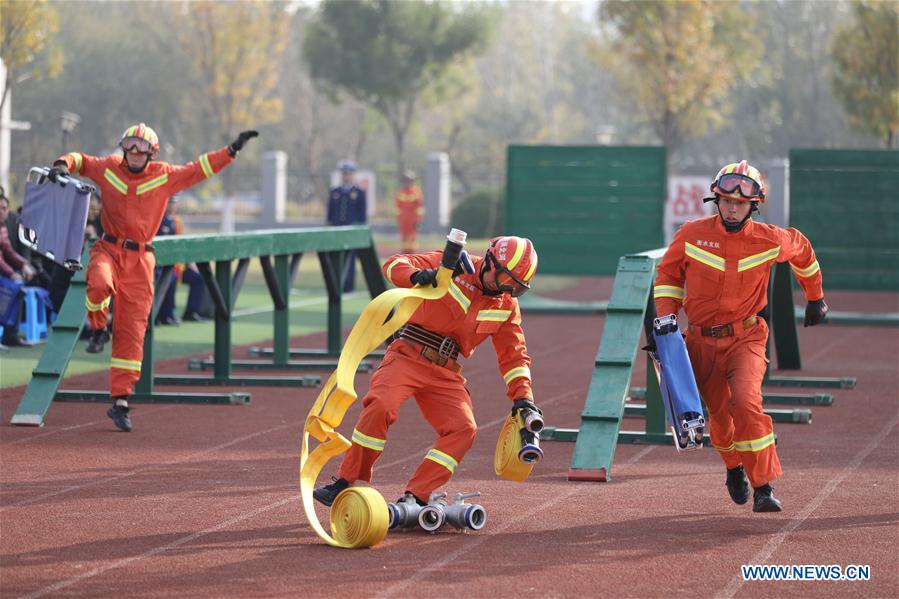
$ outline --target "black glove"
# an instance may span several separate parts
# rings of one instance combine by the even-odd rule
[[[59,164],[55,164],[51,169],[50,167],[47,177],[52,183],[57,183],[60,176],[69,177],[70,175],[67,165],[64,163]]]
[[[248,140],[258,136],[260,134],[255,130],[248,130],[240,133],[238,136],[228,147],[229,154],[233,157],[240,151]]]
[[[804,327],[813,326],[821,323],[824,319],[829,310],[829,309],[822,297],[821,299],[813,301],[809,301],[806,308],[805,313]]]
[[[474,268],[472,260],[466,250],[462,250],[458,260],[454,268],[452,277],[454,278],[463,273],[470,274],[474,274]]]
[[[415,272],[410,277],[411,282],[415,285],[423,286],[430,285],[433,287],[437,287],[437,269],[424,269]]]
[[[524,398],[514,400],[512,410],[513,417],[517,415],[521,411],[521,417],[525,424],[526,429],[533,433],[539,433],[542,429],[544,425],[541,411],[532,400]]]

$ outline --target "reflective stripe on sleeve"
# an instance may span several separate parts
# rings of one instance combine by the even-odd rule
[[[790,264],[792,269],[796,276],[803,278],[807,278],[815,274],[820,271],[820,268],[817,259],[808,266],[804,268],[800,268],[795,265],[791,262]]]
[[[199,157],[199,162],[202,170],[206,178],[210,177],[215,173],[209,161],[208,152]]]
[[[386,270],[386,275],[387,279],[394,283],[391,273],[393,268],[398,264],[402,263],[411,266],[408,261],[401,258],[398,258],[392,261]]]
[[[503,379],[508,386],[514,378],[524,377],[531,378],[529,367],[525,366],[521,366],[510,369],[503,375]]]
[[[107,297],[99,303],[93,303],[88,299],[86,297],[86,305],[87,311],[92,312],[96,312],[101,310],[109,306],[111,298]]]
[[[511,316],[512,312],[511,310],[480,310],[476,316],[476,320],[479,321],[504,322]]]
[[[654,288],[654,296],[656,299],[663,298],[673,298],[679,300],[684,300],[685,296],[685,291],[683,287],[680,287],[668,285],[656,285]]]

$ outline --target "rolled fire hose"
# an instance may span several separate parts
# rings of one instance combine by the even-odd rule
[[[337,367],[324,385],[305,421],[300,454],[300,489],[305,514],[315,532],[331,546],[347,548],[361,548],[374,546],[386,537],[389,515],[386,501],[375,489],[368,487],[350,487],[338,495],[330,510],[330,526],[333,537],[325,531],[315,512],[312,493],[318,476],[328,461],[350,449],[351,442],[336,431],[349,407],[357,398],[354,388],[354,377],[359,364],[368,354],[406,323],[423,301],[440,299],[448,291],[454,269],[466,239],[465,232],[453,228],[448,236],[441,265],[437,273],[437,286],[391,289],[374,298],[363,311],[351,331],[341,352]],[[310,435],[320,442],[310,453]]]
[[[515,415],[509,414],[506,419],[500,432],[495,449],[494,460],[494,468],[497,475],[504,479],[518,482],[522,482],[527,479],[533,468],[534,462],[527,463],[519,460],[519,453],[522,448],[522,442],[520,430],[524,427],[524,423],[519,413]]]

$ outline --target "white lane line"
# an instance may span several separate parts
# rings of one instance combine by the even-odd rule
[[[122,567],[137,561],[154,556],[198,539],[206,535],[226,529],[231,526],[286,504],[300,499],[298,495],[294,495],[235,517],[210,528],[180,538],[170,543],[149,550],[139,555],[118,560],[96,568],[92,570],[54,584],[23,596],[23,599],[32,599],[54,593],[86,579],[91,578],[110,570]]]
[[[236,438],[222,444],[186,455],[186,456],[161,463],[154,464],[113,476],[96,479],[85,483],[70,486],[45,494],[28,498],[6,506],[0,507],[0,513],[7,511],[16,507],[27,505],[69,492],[116,481],[159,468],[187,462],[197,458],[262,435],[266,435],[288,427],[297,427],[297,422],[291,422]]]
[[[261,507],[199,532],[178,539],[168,544],[151,549],[139,555],[115,561],[90,571],[43,588],[23,597],[29,599],[47,595],[82,581],[145,558],[154,556],[217,531],[223,530],[233,525],[294,501],[302,500],[298,494]],[[9,508],[34,502],[70,491],[123,478],[158,467],[184,462],[196,457],[224,448],[260,435],[267,434],[291,426],[296,426],[296,422],[283,425],[241,437],[220,445],[162,464],[156,464],[120,475],[66,488],[56,492],[29,499],[0,509],[0,512]],[[513,523],[535,515],[546,506],[551,505],[569,497],[578,491],[579,487],[575,486],[568,493],[518,518],[498,532],[505,530]],[[420,455],[411,455],[380,465],[384,468],[399,465],[412,460],[421,460]],[[581,391],[573,390],[540,402],[543,405],[551,405]],[[642,450],[630,459],[624,462],[622,466],[633,464],[655,448],[651,446]],[[489,422],[479,427],[483,430],[495,427],[505,421],[505,416]],[[456,558],[461,551],[453,554],[452,558],[443,560],[442,564]],[[422,454],[429,449],[429,445],[421,450]]]
[[[452,563],[462,559],[476,547],[491,539],[496,535],[500,535],[518,523],[532,519],[540,513],[544,513],[554,505],[563,502],[574,495],[583,491],[583,485],[573,484],[566,491],[547,501],[535,506],[531,503],[531,509],[506,522],[496,529],[491,529],[490,534],[485,534],[469,540],[456,550],[446,555],[442,559],[428,564],[412,576],[389,587],[376,595],[377,598],[398,596],[405,597],[410,595],[408,588],[412,585],[432,574],[443,572],[447,572]],[[654,450],[656,446],[648,446],[629,459],[618,465],[618,469],[635,463]]]
[[[36,434],[6,443],[2,443],[2,447],[26,443],[49,436],[82,428],[101,424],[105,422],[109,422],[108,418],[97,421],[93,421],[81,424],[54,429],[41,433]],[[140,408],[140,416],[170,409],[176,406],[162,406],[149,409]]]
[[[770,557],[792,532],[796,530],[835,490],[843,481],[855,472],[867,456],[873,452],[893,430],[899,422],[899,416],[894,416],[887,426],[878,433],[852,460],[835,478],[831,479],[812,501],[792,520],[770,539],[765,545],[747,564],[765,564]],[[716,599],[730,599],[741,589],[745,582],[738,573],[722,591],[716,595]]]
[[[275,306],[262,306],[260,307],[248,308],[232,311],[232,317],[236,317],[259,314],[273,311]],[[318,296],[308,299],[290,302],[289,309],[305,307],[319,304],[326,303],[328,299],[327,296]],[[354,299],[358,297],[367,296],[368,292],[358,291],[343,294],[343,299]]]

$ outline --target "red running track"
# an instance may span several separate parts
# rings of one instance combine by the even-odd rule
[[[485,529],[474,533],[392,533],[376,548],[354,551],[332,549],[319,540],[306,523],[298,500],[297,457],[303,421],[317,389],[252,388],[252,405],[228,407],[138,405],[133,434],[116,433],[100,404],[58,403],[51,408],[44,429],[8,426],[23,388],[0,392],[0,482],[0,597],[334,597],[533,596],[724,597],[899,597],[899,440],[897,408],[899,329],[832,325],[800,330],[806,376],[856,376],[855,390],[833,390],[835,405],[815,409],[812,425],[776,425],[785,475],[775,486],[786,510],[779,514],[757,514],[728,500],[721,460],[709,449],[679,456],[670,446],[618,446],[611,483],[570,483],[565,479],[574,444],[545,442],[546,457],[526,484],[499,481],[492,472],[492,455],[500,424],[509,407],[489,344],[465,364],[480,426],[478,439],[447,490],[480,492],[489,517]],[[599,317],[525,315],[537,396],[552,426],[577,427],[603,322]],[[389,500],[396,498],[434,437],[411,401],[403,409],[376,470],[376,486]],[[862,582],[743,582],[741,564],[870,564],[871,580]],[[828,295],[834,309],[896,311],[895,294],[843,294]],[[66,388],[106,387],[103,374],[67,380]],[[186,372],[186,359],[162,364],[161,371]],[[348,435],[359,409],[358,401],[341,427]],[[323,336],[293,341],[306,346],[324,346]],[[356,377],[360,397],[369,382],[367,374]],[[583,297],[606,297],[587,285]],[[640,385],[645,372],[641,364],[633,383]],[[638,429],[643,423],[627,420],[625,428]]]

